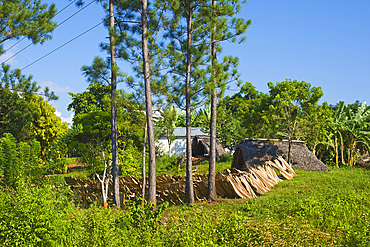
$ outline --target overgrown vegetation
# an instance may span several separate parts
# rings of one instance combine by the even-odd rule
[[[74,205],[73,199],[66,188],[60,185],[63,181],[56,178],[46,178],[42,186],[21,187],[14,189],[2,185],[0,191],[0,243],[5,246],[27,245],[48,246],[115,246],[119,245],[152,246],[262,246],[368,246],[370,242],[370,177],[369,171],[356,168],[350,169],[340,169],[332,168],[333,172],[324,174],[314,172],[296,171],[298,176],[291,180],[286,180],[273,187],[271,191],[255,199],[243,200],[224,200],[220,203],[202,203],[166,208],[165,204],[155,209],[150,205],[143,206],[141,201],[122,210],[114,209],[106,209],[96,204],[88,209],[80,209]]]
[[[366,102],[345,105],[343,101],[334,106],[318,103],[323,94],[321,87],[313,87],[307,82],[287,79],[281,82],[268,82],[269,93],[258,92],[250,82],[244,83],[235,95],[222,97],[226,84],[239,76],[237,70],[238,58],[227,56],[221,64],[216,63],[216,54],[222,51],[220,41],[237,41],[236,37],[245,32],[250,21],[232,17],[241,10],[239,1],[189,1],[184,2],[172,1],[167,2],[155,1],[149,5],[149,22],[144,21],[146,11],[140,10],[146,1],[110,1],[110,43],[101,46],[113,54],[106,60],[97,57],[91,66],[83,66],[82,70],[89,84],[85,92],[73,94],[68,109],[74,111],[73,127],[67,128],[48,101],[58,99],[46,86],[44,93],[31,76],[23,75],[19,69],[11,70],[9,65],[2,64],[0,70],[0,245],[9,246],[222,246],[370,246],[370,171],[353,167],[369,168],[370,130],[370,112]],[[155,205],[141,200],[116,208],[105,209],[96,203],[87,209],[80,209],[79,203],[64,182],[67,176],[82,178],[102,177],[110,179],[110,164],[114,163],[113,177],[128,175],[139,177],[147,161],[152,174],[149,182],[150,200],[155,201],[155,174],[187,175],[189,179],[186,188],[188,198],[192,197],[192,172],[213,174],[206,161],[192,168],[189,148],[187,165],[178,165],[179,157],[165,155],[154,151],[153,123],[151,113],[144,114],[146,109],[151,109],[151,97],[144,98],[143,91],[153,92],[153,101],[161,114],[155,123],[158,134],[166,137],[170,145],[176,137],[172,134],[176,126],[201,127],[203,131],[210,133],[210,120],[214,114],[217,96],[217,131],[213,130],[224,146],[232,149],[243,138],[284,138],[302,140],[326,164],[335,166],[332,173],[321,174],[313,172],[297,171],[298,176],[293,180],[280,182],[269,192],[258,198],[247,200],[219,200],[167,208],[167,204]],[[56,26],[52,19],[56,12],[54,5],[47,6],[38,1],[3,1],[1,14],[5,21],[0,32],[0,55],[4,53],[2,42],[27,37],[34,43],[41,43],[52,37],[51,32]],[[136,78],[122,74],[113,62],[117,56],[132,65]],[[232,155],[221,157],[216,166],[216,173],[230,167]],[[134,91],[130,94],[115,90],[116,76]],[[148,127],[153,138],[149,138],[150,160],[146,155],[146,135]],[[150,56],[149,71],[142,68],[143,62],[142,54]],[[186,116],[171,104],[186,106]],[[67,160],[66,154],[77,154],[80,158]],[[211,91],[213,100],[212,114],[209,108]],[[118,12],[113,22],[113,8]],[[147,41],[150,49],[143,50]],[[117,113],[109,114],[116,106]],[[142,41],[136,39],[144,33]],[[103,83],[113,84],[112,89]],[[119,189],[116,185],[114,191],[119,194]],[[143,80],[148,83],[145,91]],[[120,166],[120,174],[118,170],[118,155]],[[117,54],[112,50],[117,45]],[[235,29],[235,34],[227,28]]]

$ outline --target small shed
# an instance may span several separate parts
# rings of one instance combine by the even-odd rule
[[[197,164],[209,158],[210,152],[210,136],[206,135],[196,135],[192,140],[192,156],[193,158],[197,158],[196,160],[192,159],[196,162],[193,164]],[[218,158],[222,155],[223,155],[227,154],[224,148],[220,142],[216,139],[216,158]],[[186,153],[185,151],[182,157],[182,158],[179,162],[179,164],[185,163],[186,159]]]
[[[235,151],[233,156],[232,167],[241,170],[247,170],[252,167],[263,165],[267,161],[271,161],[278,158],[278,156],[282,156],[287,161],[289,144],[288,140],[268,139],[252,139],[246,138],[239,144],[235,146]],[[305,145],[303,141],[298,141],[294,140],[292,146],[292,168],[300,170],[323,172],[331,172],[331,170],[310,151]]]
[[[193,157],[202,156],[209,156],[210,154],[210,136],[206,135],[197,135],[193,138],[192,143],[192,155]],[[218,140],[216,138],[216,156],[217,158],[221,156],[226,154],[226,152],[224,148]]]

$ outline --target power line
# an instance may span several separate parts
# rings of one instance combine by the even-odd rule
[[[6,50],[5,50],[3,54],[4,54],[12,48],[18,44],[26,38],[27,37],[23,37],[23,38],[14,44]]]
[[[23,70],[27,68],[37,62],[41,60],[51,54],[68,44],[85,34],[95,28],[103,23],[105,21],[100,22],[100,23],[96,25],[84,32],[72,39],[62,45],[50,52],[33,62],[26,66],[21,69],[22,70]]]
[[[18,52],[3,62],[1,63],[4,63],[11,59],[26,49],[32,45],[34,43],[31,43]]]
[[[54,18],[63,11],[75,2],[78,0],[75,0],[69,4],[63,8],[63,9],[59,11],[55,14]],[[23,38],[14,44],[6,50],[5,50],[3,54],[4,54],[12,48],[18,44],[26,38],[27,37],[23,37]]]
[[[78,11],[76,12],[72,15],[63,21],[59,24],[58,24],[56,28],[60,26],[61,25],[74,16],[86,8],[94,2],[97,0],[92,0],[91,2],[82,8]]]
[[[78,0],[75,0],[73,1],[62,9],[63,10],[58,11],[54,17],[61,13],[63,11],[75,2]]]
[[[91,2],[79,10],[57,25],[54,30],[73,17],[86,8],[94,2],[97,0],[92,0]],[[31,43],[18,52],[3,62],[1,63],[4,63],[8,61],[26,49],[32,45],[34,43]],[[25,37],[23,38],[15,44],[6,50],[3,54],[4,54],[13,47],[19,43],[27,37]],[[55,16],[64,10],[72,4],[78,0],[75,0],[72,2],[61,10],[61,11],[56,14]]]

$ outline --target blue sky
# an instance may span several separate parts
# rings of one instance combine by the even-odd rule
[[[366,0],[345,1],[341,0],[318,0],[304,1],[282,0],[248,0],[239,16],[253,21],[246,33],[247,41],[239,45],[224,43],[224,54],[238,56],[240,61],[239,70],[242,76],[242,80],[250,82],[260,91],[268,92],[267,82],[271,81],[276,82],[285,80],[286,78],[309,82],[313,86],[321,86],[324,93],[321,102],[326,101],[330,104],[335,104],[341,100],[351,104],[357,100],[369,102],[370,79],[370,1]],[[27,75],[31,74],[38,83],[43,86],[48,85],[59,97],[59,101],[51,102],[64,121],[70,119],[72,112],[67,112],[67,107],[71,100],[68,92],[78,93],[84,91],[88,84],[81,73],[81,65],[90,65],[95,56],[107,56],[100,51],[99,44],[107,39],[108,34],[106,29],[101,25],[45,58],[21,71]],[[23,68],[66,42],[101,22],[104,16],[104,11],[99,4],[93,3],[56,29],[53,34],[53,39],[41,45],[33,45],[7,62],[14,68]],[[26,39],[0,57],[0,62],[4,61],[30,43]],[[60,23],[78,10],[73,4],[54,18],[56,22]],[[69,4],[68,0],[60,1],[44,1],[48,3],[55,3],[58,11]],[[131,72],[130,67],[120,63],[122,72]],[[5,48],[9,47],[15,42],[7,42]],[[229,91],[229,95],[237,91]],[[85,0],[85,5],[91,1]]]

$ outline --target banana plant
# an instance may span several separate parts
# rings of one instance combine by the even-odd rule
[[[358,144],[362,144],[363,150],[365,149],[370,150],[370,124],[368,121],[370,118],[370,110],[367,108],[365,100],[360,106],[356,112],[354,113],[351,109],[347,108],[347,115],[348,119],[346,121],[346,129],[350,137],[348,148],[348,162],[352,167],[355,162],[356,153],[359,149]]]
[[[368,122],[370,118],[370,110],[367,108],[365,100],[358,108],[356,112],[345,106],[344,102],[340,101],[334,114],[334,121],[328,125],[327,144],[334,149],[336,167],[339,167],[339,157],[341,157],[342,164],[345,164],[345,148],[347,155],[347,163],[352,166],[354,165],[356,156],[358,151],[370,150],[370,123]],[[340,149],[340,156],[339,153],[339,147]]]
[[[328,139],[328,141],[334,149],[336,166],[339,167],[339,161],[338,142],[338,138],[341,151],[341,159],[343,165],[344,161],[344,144],[342,132],[346,127],[346,122],[347,118],[346,111],[346,107],[343,101],[340,101],[337,109],[334,114],[334,118],[333,122],[329,124],[329,135],[326,135]],[[332,138],[334,138],[334,141],[332,141]]]

